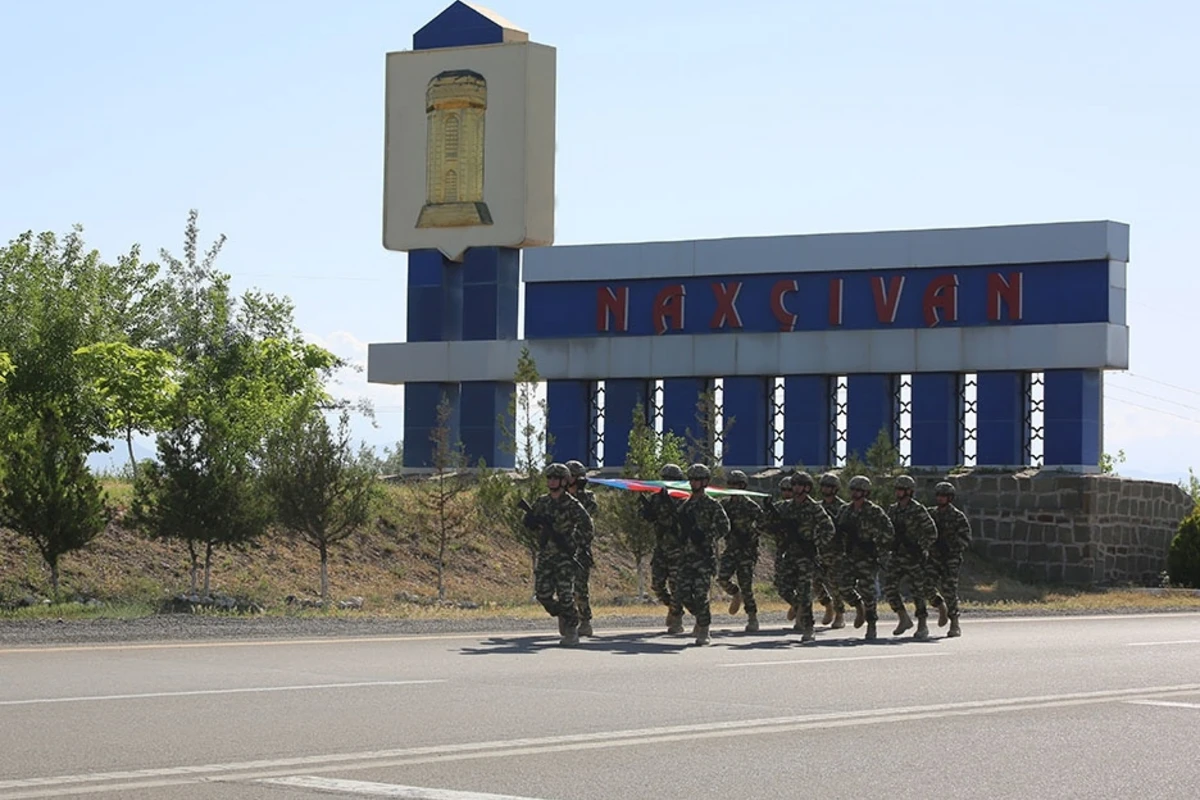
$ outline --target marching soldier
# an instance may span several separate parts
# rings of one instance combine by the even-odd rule
[[[668,634],[683,633],[683,609],[678,582],[683,550],[676,513],[683,500],[671,497],[665,488],[642,504],[642,517],[651,522],[655,532],[655,544],[651,559],[651,591],[668,609],[666,624]],[[685,475],[678,465],[668,463],[659,472],[662,481],[685,481]]]
[[[945,626],[947,618],[951,624],[946,637],[957,637],[961,635],[959,623],[959,575],[964,553],[969,546],[972,538],[970,524],[966,516],[954,503],[956,489],[952,483],[943,480],[935,485],[936,505],[932,513],[938,534],[936,543],[931,553],[929,578],[931,591],[935,594],[931,601],[939,610],[938,626]]]
[[[818,555],[822,548],[827,548],[835,533],[834,525],[820,505],[809,495],[814,482],[807,472],[800,472],[792,477],[793,496],[790,502],[771,507],[771,513],[777,517],[784,529],[785,554],[785,569],[794,582],[785,600],[798,615],[794,628],[802,632],[802,643],[814,640],[813,593],[814,579],[819,568]]]
[[[580,549],[577,555],[580,567],[576,583],[576,598],[580,618],[579,635],[589,637],[593,635],[589,585],[590,571],[594,563],[592,548],[593,533],[589,532],[580,543]],[[599,511],[594,491],[586,488],[587,480],[586,466],[578,460],[571,460],[565,463],[571,476],[567,491],[580,502],[594,522]]]
[[[730,530],[721,558],[717,578],[718,585],[732,598],[729,608],[730,615],[736,615],[741,607],[745,606],[748,618],[744,631],[755,632],[759,630],[756,602],[753,591],[753,577],[759,554],[759,527],[763,514],[761,507],[748,495],[731,495],[719,500],[729,520]],[[730,488],[745,489],[749,483],[746,474],[740,470],[734,470],[729,474],[728,483]],[[730,579],[735,576],[738,581],[735,585]]]
[[[795,579],[788,571],[790,564],[786,557],[787,535],[785,527],[776,514],[769,514],[765,522],[765,527],[770,534],[774,545],[774,556],[773,585],[779,597],[790,604],[787,617],[789,621],[795,619],[797,609],[789,603],[794,591]],[[793,497],[792,477],[786,475],[778,484],[781,499],[773,504],[778,508],[789,504]]]
[[[716,567],[716,542],[729,534],[730,522],[721,504],[706,493],[706,489],[712,474],[706,465],[698,463],[690,466],[686,474],[691,486],[691,495],[677,509],[683,549],[683,555],[679,578],[679,587],[682,603],[696,618],[695,642],[698,646],[708,644],[711,619],[709,595]]]
[[[890,518],[884,510],[868,498],[871,487],[870,479],[863,475],[856,475],[849,482],[851,501],[841,509],[836,526],[843,536],[845,543],[845,556],[841,592],[846,601],[856,608],[855,629],[866,623],[867,629],[864,639],[870,641],[876,639],[877,605],[875,581],[881,566],[886,568],[886,560],[891,548],[894,531]]]
[[[539,547],[535,571],[535,593],[538,600],[550,615],[559,618],[560,644],[568,647],[579,643],[579,618],[575,600],[574,589],[579,567],[575,556],[583,537],[590,538],[593,532],[591,519],[580,503],[565,490],[571,474],[565,465],[557,462],[549,465],[545,470],[548,492],[535,500],[532,506],[521,501],[525,510],[524,525],[539,532]]]
[[[929,551],[938,538],[937,528],[927,509],[913,497],[916,482],[910,475],[899,475],[895,482],[896,501],[890,505],[887,512],[894,530],[893,546],[885,576],[883,593],[893,611],[897,613],[900,621],[892,635],[900,635],[914,625],[907,612],[900,590],[900,583],[905,580],[910,583],[914,597],[917,626],[914,638],[919,640],[928,639],[927,614],[927,578]]]
[[[824,588],[822,602],[826,604],[822,625],[829,625],[833,629],[839,629],[845,626],[844,618],[845,604],[840,588],[845,546],[841,532],[836,532],[829,545],[820,554],[823,571],[822,580]],[[825,472],[819,480],[821,506],[835,524],[841,509],[847,503],[839,496],[840,478],[832,472]],[[826,597],[832,600],[832,607],[828,604]]]

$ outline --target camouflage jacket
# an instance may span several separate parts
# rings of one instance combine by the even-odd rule
[[[816,558],[820,550],[828,546],[835,533],[835,527],[833,522],[822,508],[820,502],[809,497],[804,499],[794,498],[790,501],[776,505],[777,515],[785,530],[786,549],[790,553],[796,548],[796,555],[809,558]]]
[[[685,554],[694,554],[703,563],[714,563],[716,542],[727,537],[730,531],[730,521],[721,504],[705,492],[701,491],[690,496],[678,508],[680,536]]]
[[[598,516],[599,510],[595,494],[592,490],[584,488],[577,493],[572,494],[581,504],[593,520]],[[593,537],[589,532],[584,539],[584,545],[590,545]]]
[[[556,499],[547,493],[537,498],[532,505],[531,511],[526,514],[525,525],[538,532],[545,539],[539,541],[539,554],[557,553],[569,558],[574,557],[578,548],[592,537],[593,527],[591,519],[582,505],[571,495],[565,491]],[[548,520],[552,535],[544,535],[542,520]],[[568,546],[569,550],[562,549],[564,544]]]
[[[893,503],[888,508],[888,516],[892,522],[894,532],[893,551],[897,553],[903,552],[912,557],[926,557],[938,538],[937,528],[931,515],[926,507],[914,499],[910,499],[902,508],[899,503]]]
[[[934,507],[932,514],[938,533],[938,538],[936,544],[936,551],[944,558],[959,556],[968,548],[972,538],[970,524],[964,513],[952,503],[948,503],[945,507]]]
[[[728,517],[730,533],[727,546],[739,549],[750,550],[755,548],[759,545],[760,527],[764,514],[763,510],[751,497],[742,495],[730,495],[719,501]]]
[[[842,510],[848,503],[840,497],[835,495],[830,502],[820,501],[823,508],[833,522],[836,523],[838,516]]]
[[[677,517],[678,510],[685,499],[672,497],[665,493],[657,492],[643,499],[642,514],[643,518],[649,521],[655,532],[655,548],[668,551],[677,551],[682,547]]]
[[[884,509],[870,500],[864,500],[863,505],[857,509],[853,503],[847,503],[840,511],[836,525],[837,530],[844,537],[845,552],[848,557],[867,556],[882,560],[890,552],[894,535],[894,530],[891,520]]]

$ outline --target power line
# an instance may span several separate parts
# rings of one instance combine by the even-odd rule
[[[1125,374],[1138,379],[1148,381],[1174,389],[1200,396],[1200,390],[1192,389],[1163,381],[1136,373],[1126,371],[1120,374]]]
[[[1189,410],[1200,411],[1200,406],[1196,406],[1190,405],[1162,397],[1159,395],[1148,393],[1122,386],[1115,385],[1108,388],[1115,389],[1140,395],[1146,397],[1175,405]]]
[[[1127,405],[1139,408],[1175,418],[1198,425],[1200,425],[1200,420],[1184,416],[1160,409],[1136,403],[1117,397],[1110,398],[1117,402]]]

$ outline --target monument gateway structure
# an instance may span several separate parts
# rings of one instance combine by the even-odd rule
[[[452,436],[463,443],[469,462],[509,467],[514,457],[500,448],[498,417],[506,413],[518,356],[528,346],[546,385],[554,458],[606,469],[623,465],[635,407],[659,430],[697,433],[696,409],[702,398],[714,401],[721,463],[750,471],[795,464],[838,467],[851,452],[861,456],[883,430],[913,470],[943,471],[961,464],[1011,473],[1032,468],[1073,473],[1097,473],[1103,447],[1103,372],[1128,367],[1129,331],[1125,317],[1129,226],[1108,220],[971,228],[560,246],[553,243],[555,54],[508,21],[469,3],[457,1],[413,36],[413,50],[389,54],[384,247],[408,252],[407,341],[369,346],[368,380],[405,386],[404,463],[411,468],[428,467],[439,400],[450,401]],[[1070,522],[1067,542],[1037,542],[1053,549],[1022,561],[1013,555],[1014,530],[996,534],[997,554],[1049,577],[1105,579],[1150,570],[1177,509],[1166,495],[1142,521],[1156,532],[1137,537],[1154,544],[1090,545]],[[1112,494],[1079,485],[1081,513],[1098,514],[1086,497]],[[520,282],[525,284],[524,339],[517,339]],[[1119,549],[1139,551],[1139,566],[1117,566]],[[1108,518],[1117,540],[1129,532]],[[462,177],[449,167],[463,160]]]

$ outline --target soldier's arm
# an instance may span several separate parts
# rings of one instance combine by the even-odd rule
[[[960,509],[956,509],[953,518],[954,526],[952,540],[952,546],[957,544],[960,552],[968,548],[972,539],[971,527],[969,521],[964,513]]]
[[[930,512],[926,509],[922,508],[917,516],[919,517],[918,530],[918,539],[921,549],[927,552],[931,550],[937,542],[938,536],[938,532],[936,524]]]
[[[824,508],[819,507],[814,510],[814,538],[819,548],[826,549],[832,540],[835,534],[835,527],[833,522],[829,515],[825,512]]]
[[[721,539],[727,538],[731,530],[731,525],[730,520],[723,506],[718,503],[714,508],[714,512],[712,521],[714,538]]]
[[[877,540],[879,544],[890,548],[894,542],[895,538],[895,529],[891,517],[880,509],[874,516],[873,525],[876,531]]]

